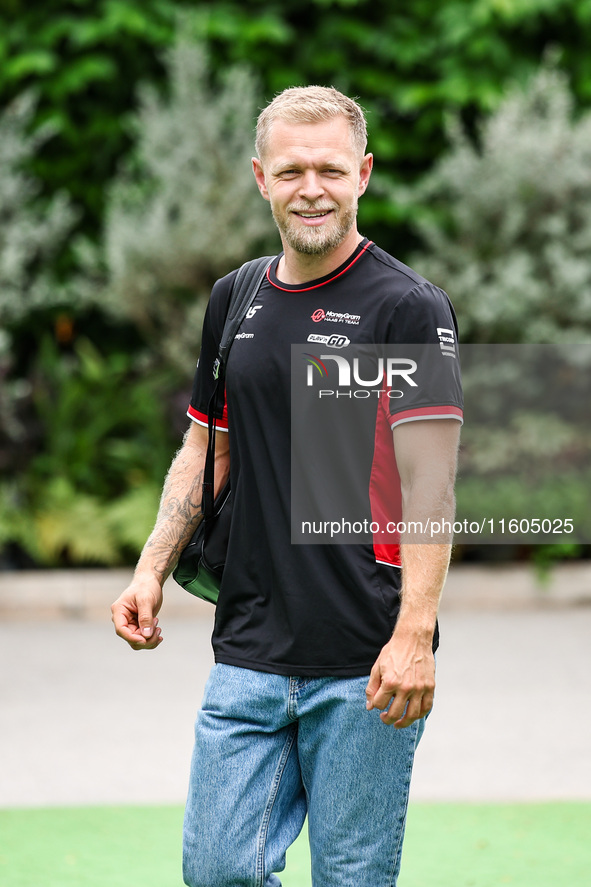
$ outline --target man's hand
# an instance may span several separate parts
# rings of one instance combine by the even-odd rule
[[[163,640],[158,623],[157,615],[162,605],[163,596],[159,581],[154,577],[137,577],[114,603],[111,608],[113,621],[117,635],[122,638],[135,650],[155,649]]]
[[[431,645],[432,639],[419,640],[416,634],[395,631],[393,637],[382,649],[372,669],[366,692],[368,710],[376,708],[382,711],[380,717],[384,724],[393,725],[398,729],[406,727],[427,714],[433,706],[435,686],[435,665]]]
[[[174,459],[166,479],[155,526],[141,554],[132,583],[112,606],[112,617],[117,635],[124,639],[134,650],[153,649],[159,645],[163,638],[156,618],[163,602],[162,586],[172,571],[183,549],[190,539],[201,518],[201,504],[204,469],[208,444],[208,429],[192,421],[182,444]],[[219,493],[229,474],[229,446],[227,432],[216,432],[215,479],[215,496]]]

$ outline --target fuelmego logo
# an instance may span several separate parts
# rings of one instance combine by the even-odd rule
[[[308,361],[306,387],[314,387],[314,372],[315,368],[323,381],[329,377],[329,369],[325,362],[333,361],[337,368],[337,389],[318,389],[318,398],[328,397],[369,398],[374,394],[378,397],[383,394],[392,399],[404,397],[404,391],[394,388],[394,382],[402,380],[412,387],[418,387],[416,382],[410,377],[417,371],[417,362],[409,358],[379,357],[372,371],[376,377],[369,379],[361,379],[360,366],[360,359],[356,357],[351,360],[341,355],[325,354],[318,356],[306,352],[303,356]],[[352,388],[352,382],[360,387]],[[332,364],[329,368],[335,372]]]

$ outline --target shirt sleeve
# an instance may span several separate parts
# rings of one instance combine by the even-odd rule
[[[192,395],[187,414],[192,420],[204,426],[208,426],[208,413],[210,400],[215,388],[215,379],[213,373],[214,364],[218,354],[218,350],[227,311],[232,283],[237,272],[235,271],[217,281],[213,288],[205,314],[202,332],[201,349],[194,377]],[[216,410],[216,429],[228,431],[228,420],[226,400],[224,396],[223,410]]]
[[[385,394],[382,401],[391,428],[408,421],[431,419],[455,419],[463,422],[463,399],[458,348],[457,323],[451,302],[445,292],[432,284],[425,282],[416,286],[396,304],[388,330],[387,356],[392,362],[386,364],[389,369]]]

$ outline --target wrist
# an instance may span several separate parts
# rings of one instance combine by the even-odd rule
[[[414,639],[416,642],[431,645],[435,631],[436,621],[436,615],[419,614],[406,612],[402,609],[398,617],[394,630],[394,635],[398,638],[405,637]]]
[[[139,562],[134,571],[134,582],[157,583],[162,589],[166,575],[161,572],[153,565]]]

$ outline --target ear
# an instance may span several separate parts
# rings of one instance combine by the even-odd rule
[[[373,154],[368,154],[364,156],[360,169],[359,185],[358,196],[361,196],[366,191],[373,166]]]
[[[265,200],[269,201],[270,199],[265,181],[265,177],[262,164],[259,158],[253,157],[252,160],[252,165],[253,171],[258,188],[261,194]]]

